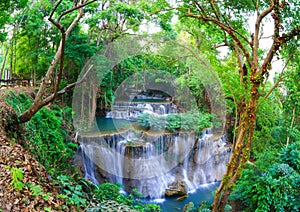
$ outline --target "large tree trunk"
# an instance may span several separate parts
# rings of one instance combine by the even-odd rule
[[[237,138],[235,145],[233,149],[232,155],[227,166],[227,169],[225,173],[222,181],[219,187],[216,192],[214,201],[213,206],[213,212],[218,212],[223,211],[227,203],[230,194],[240,175],[244,165],[248,160],[250,156],[250,149],[255,128],[256,122],[257,105],[257,101],[259,97],[258,93],[258,89],[260,85],[260,82],[252,82],[251,96],[249,101],[242,110],[242,114],[240,114],[241,120],[239,124],[239,128]]]

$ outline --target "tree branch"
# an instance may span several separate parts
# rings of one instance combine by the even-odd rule
[[[280,37],[275,40],[274,38],[272,46],[270,49],[263,63],[263,64],[260,69],[255,75],[256,76],[260,74],[264,74],[267,70],[266,68],[268,65],[272,60],[275,53],[279,48],[282,45],[286,43],[292,39],[296,36],[300,34],[300,25],[297,26],[291,30],[288,34],[284,34]]]
[[[242,51],[244,55],[245,56],[248,63],[252,66],[252,61],[249,54],[244,46],[241,41],[234,33],[235,32],[240,35],[240,34],[230,27],[227,26],[223,23],[211,17],[207,17],[202,15],[198,15],[190,13],[184,14],[185,17],[191,17],[193,18],[200,19],[206,22],[212,22],[214,23],[229,34],[237,44]],[[243,36],[243,40],[244,39],[248,40],[247,39]],[[248,41],[247,42],[250,44],[250,42]]]
[[[86,6],[87,5],[88,5],[98,0],[91,0],[91,1],[84,3],[82,3],[78,5],[76,5],[72,8],[61,13],[61,14],[57,20],[59,23],[60,21],[63,17],[63,16],[67,15],[67,14],[72,12],[77,9],[79,9]]]
[[[228,46],[228,44],[226,43],[222,43],[224,44],[221,44],[211,47],[215,49],[222,47]]]
[[[292,130],[295,118],[295,113],[296,107],[293,108],[292,118],[290,128],[289,132],[290,131]],[[286,143],[286,147],[288,147],[290,138],[290,135],[288,135]]]
[[[62,89],[56,94],[59,95],[60,95],[64,93],[68,90],[82,83],[86,78],[91,69],[92,69],[93,65],[91,65],[84,75],[83,75],[81,79],[73,83],[68,85]]]
[[[271,3],[271,6],[266,9],[257,17],[255,25],[255,30],[253,40],[253,61],[254,69],[252,70],[256,71],[258,68],[258,58],[259,40],[259,35],[260,27],[262,19],[266,16],[272,11],[274,7],[273,3]]]
[[[172,8],[168,8],[160,10],[155,11],[149,15],[154,15],[161,12],[165,12],[174,10],[178,9],[182,9],[183,8],[181,7],[170,7]],[[185,8],[184,8],[183,9],[187,9]]]
[[[292,29],[290,33],[286,34],[283,34],[279,39],[283,45],[284,44],[286,43],[296,36],[300,34],[300,24],[298,25],[294,28]]]
[[[197,0],[193,0],[193,1],[198,9],[200,9],[205,16],[206,16],[206,13],[203,7],[199,4]]]
[[[214,13],[217,19],[217,20],[221,21],[221,20],[218,14],[218,11],[215,5],[213,0],[210,0],[209,2],[211,7],[212,7]]]
[[[60,4],[61,4],[62,0],[59,0],[59,1],[55,6],[51,13],[50,12],[49,20],[52,19],[53,21],[53,18],[52,18],[54,14],[54,13],[57,9]]]
[[[291,57],[286,61],[284,68],[283,66],[283,68],[277,81],[269,91],[263,98],[265,99],[269,98],[268,97],[278,85],[282,80],[283,78],[284,69],[285,70],[287,66],[289,61],[290,61]]]
[[[52,23],[60,30],[62,37],[59,46],[53,59],[45,75],[42,80],[39,90],[32,105],[20,116],[20,124],[30,120],[33,115],[42,107],[46,105],[50,102],[57,96],[60,83],[62,77],[64,62],[64,54],[65,42],[71,31],[76,25],[82,17],[84,15],[82,7],[86,5],[97,0],[93,0],[87,3],[83,3],[84,0],[81,1],[81,4],[76,6],[69,10],[62,13],[66,14],[69,13],[77,9],[78,11],[77,17],[71,23],[67,30],[57,21],[53,19],[53,15],[58,8],[62,1],[60,0],[55,6],[50,15],[49,20]],[[52,92],[53,93],[47,96],[46,91],[47,87],[51,81],[55,81],[54,87]],[[58,73],[53,76],[53,73],[59,60],[60,60],[59,70]],[[64,17],[61,13],[60,17]]]
[[[243,63],[242,58],[240,54],[239,50],[237,46],[237,44],[238,43],[234,42],[234,48],[238,62],[239,70],[240,79],[240,83],[243,84],[244,80],[243,71]]]

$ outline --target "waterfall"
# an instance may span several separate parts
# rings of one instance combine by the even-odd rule
[[[160,115],[164,115],[172,113],[177,113],[177,106],[171,102],[157,102],[153,103],[137,102],[115,102],[111,110],[111,111],[106,112],[106,118],[122,119],[131,120],[137,120],[139,114],[143,112],[152,113],[154,113]]]
[[[222,176],[226,169],[226,164],[230,155],[230,149],[225,147],[224,142],[224,136],[214,136],[210,130],[205,130],[198,140],[196,134],[190,133],[156,134],[151,134],[143,133],[139,138],[135,132],[130,130],[122,134],[102,135],[86,137],[80,137],[83,157],[82,158],[84,165],[85,177],[96,183],[100,182],[99,176],[105,176],[111,182],[117,182],[123,184],[126,191],[131,191],[134,187],[146,197],[155,198],[162,198],[167,187],[174,182],[179,180],[185,183],[188,191],[192,191],[198,188],[200,185],[221,180]]]
[[[84,172],[84,177],[88,179],[95,184],[99,184],[99,183],[95,176],[95,172],[94,161],[93,162],[94,156],[93,158],[94,154],[93,148],[89,148],[91,147],[91,145],[87,145],[85,146],[81,145],[80,144],[79,149],[81,149],[82,154],[82,158],[84,162],[83,164],[85,173]]]
[[[87,134],[78,136],[81,144],[82,159],[84,167],[84,176],[89,179],[94,183],[110,182],[124,184],[124,190],[130,192],[135,187],[144,197],[148,197],[153,199],[162,198],[165,194],[166,190],[175,183],[182,182],[184,183],[188,192],[192,192],[202,184],[221,180],[222,176],[226,169],[226,164],[229,160],[231,149],[227,144],[227,137],[223,135],[213,135],[211,129],[205,129],[202,133],[198,134],[190,132],[158,133],[154,131],[149,131],[138,132],[137,130],[130,129],[121,133],[117,132],[106,134]],[[115,102],[111,110],[106,115],[107,118],[120,119],[126,119],[131,121],[135,121],[140,113],[145,112],[152,113],[158,116],[178,112],[177,106],[169,101],[162,101],[161,97],[157,96],[158,102]],[[138,98],[147,98],[142,95]]]
[[[159,106],[160,110],[160,114],[163,115],[167,114],[166,111],[166,109],[164,105],[161,105]]]
[[[151,104],[145,104],[145,109],[150,112],[153,112],[153,106],[152,108]]]
[[[123,163],[124,161],[123,159],[125,155],[124,155],[126,147],[124,144],[127,142],[124,140],[123,140],[119,142],[118,141],[116,151],[115,153],[117,166],[114,168],[119,170],[116,172],[121,174],[117,175],[116,176],[116,182],[121,184],[122,186],[123,184],[123,171],[122,169],[124,165]]]

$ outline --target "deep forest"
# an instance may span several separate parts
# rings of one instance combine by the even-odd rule
[[[300,2],[296,0],[226,0],[158,1],[104,0],[7,0],[0,3],[0,211],[186,211],[212,212],[233,211],[249,212],[256,211],[300,211],[300,48]]]

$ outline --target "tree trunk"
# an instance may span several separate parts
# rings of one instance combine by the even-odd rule
[[[230,194],[240,175],[244,165],[248,160],[250,156],[250,149],[255,128],[256,121],[257,105],[257,101],[259,97],[258,93],[258,89],[260,85],[260,82],[252,82],[251,96],[248,104],[246,104],[242,113],[240,116],[242,120],[239,124],[239,129],[237,137],[236,144],[233,148],[232,155],[227,166],[227,169],[225,173],[222,181],[219,187],[216,192],[214,201],[213,206],[213,212],[219,212],[223,211],[227,203]]]
[[[12,43],[10,55],[10,74],[9,78],[11,79],[12,78],[13,66],[13,41]]]
[[[81,0],[80,3],[78,2],[70,9],[62,12],[57,21],[52,18],[55,11],[58,7],[62,0],[60,0],[50,15],[49,20],[60,30],[62,37],[59,46],[53,59],[50,65],[44,78],[42,79],[40,87],[33,104],[19,117],[19,122],[22,123],[29,121],[36,112],[42,107],[54,100],[57,95],[60,82],[62,75],[64,59],[64,49],[66,40],[72,30],[83,16],[83,11],[82,7],[97,0],[93,0],[89,2],[84,1],[86,0]],[[79,11],[78,12],[77,16],[69,26],[66,31],[59,21],[67,14],[75,10]],[[52,89],[52,93],[47,95],[46,91],[48,90],[48,85],[53,82],[56,82]],[[52,76],[58,63],[60,61],[58,73],[54,77]]]
[[[1,69],[0,75],[0,79],[2,79],[5,67],[6,61],[8,54],[9,51],[9,47],[7,47],[4,57],[4,58]]]

